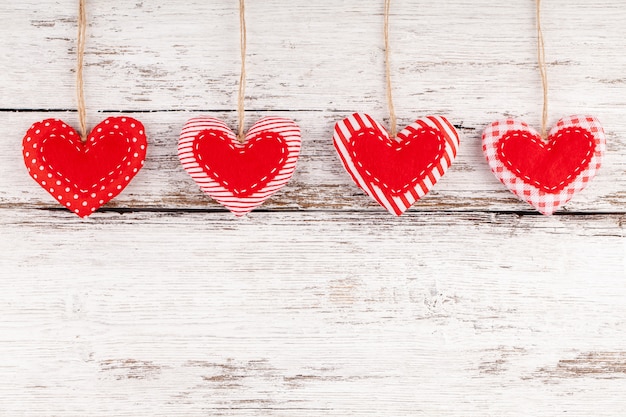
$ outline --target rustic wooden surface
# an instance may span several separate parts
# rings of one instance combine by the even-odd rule
[[[539,122],[541,86],[535,62],[534,1],[498,2],[487,0],[420,1],[394,0],[391,20],[396,107],[402,125],[429,113],[446,115],[460,130],[462,143],[457,161],[432,192],[399,219],[387,214],[354,186],[336,158],[331,141],[333,123],[355,111],[365,111],[386,122],[382,52],[382,1],[248,1],[248,125],[266,113],[294,118],[303,130],[302,158],[289,186],[244,219],[236,219],[202,194],[180,166],[176,156],[177,135],[188,117],[209,113],[234,125],[239,67],[236,1],[89,1],[86,85],[89,124],[121,111],[145,122],[150,144],[145,167],[122,195],[85,221],[65,211],[27,175],[21,159],[21,138],[32,122],[56,116],[76,125],[74,90],[76,1],[26,0],[0,4],[0,300],[0,415],[13,416],[524,416],[626,416],[626,238],[626,55],[626,8],[621,0],[545,0],[544,21],[550,82],[551,122],[567,114],[588,113],[598,117],[607,131],[608,151],[602,170],[590,186],[553,217],[540,216],[506,190],[489,171],[480,151],[480,132],[490,121],[507,116],[522,117],[535,126]]]

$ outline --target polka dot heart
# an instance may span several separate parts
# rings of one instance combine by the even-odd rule
[[[32,125],[23,139],[23,153],[25,164],[31,177],[61,204],[82,218],[88,216],[120,193],[143,166],[146,153],[147,143],[143,125],[137,120],[127,117],[109,117],[96,126],[88,136],[87,141],[83,143],[78,133],[71,127],[59,119],[47,119]]]

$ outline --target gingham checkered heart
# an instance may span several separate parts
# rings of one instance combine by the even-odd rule
[[[444,117],[430,116],[419,119],[398,133],[397,140],[390,138],[386,130],[369,115],[356,113],[335,124],[333,141],[344,167],[352,177],[356,184],[391,213],[399,216],[415,202],[426,194],[444,174],[456,156],[459,143],[459,137],[455,129]]]
[[[512,119],[506,119],[494,122],[483,132],[483,151],[492,170],[497,178],[522,200],[526,201],[543,214],[549,215],[565,204],[593,178],[600,167],[606,145],[604,131],[596,118],[582,115],[574,115],[562,119],[550,130],[547,140],[543,141],[538,133],[524,122]]]
[[[288,182],[295,170],[301,143],[299,127],[292,120],[276,117],[265,117],[256,122],[248,132],[244,143],[239,142],[234,134],[222,120],[208,117],[197,117],[189,120],[182,129],[178,147],[179,158],[184,168],[200,187],[206,193],[237,216],[242,216],[261,205]]]

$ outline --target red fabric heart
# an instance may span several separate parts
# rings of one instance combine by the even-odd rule
[[[87,141],[83,143],[75,130],[61,120],[49,119],[33,124],[23,139],[23,153],[25,164],[31,176],[60,203],[81,217],[86,217],[120,193],[143,166],[147,147],[147,143],[143,125],[137,120],[127,117],[112,117],[106,119],[95,127],[88,136]]]
[[[292,120],[276,117],[265,117],[256,122],[247,133],[245,143],[239,142],[234,134],[222,120],[208,117],[197,117],[189,120],[183,128],[179,139],[178,152],[179,158],[184,168],[205,193],[227,208],[237,216],[242,216],[259,206],[288,182],[295,170],[300,148],[300,129]]]
[[[358,166],[362,175],[383,188],[387,189],[393,194],[399,195],[414,187],[418,183],[422,181],[444,154],[445,140],[441,133],[431,128],[426,127],[418,130],[413,130],[400,141],[392,139],[379,130],[371,128],[360,131],[353,136],[351,153]]]
[[[205,171],[225,188],[229,190],[237,197],[244,197],[249,196],[266,185],[287,162],[288,150],[286,142],[275,132],[265,132],[243,143],[231,140],[225,132],[215,129],[202,131],[198,136],[194,144],[193,151],[198,162]]]
[[[514,119],[504,119],[493,122],[485,130],[482,136],[483,152],[494,175],[515,194],[545,215],[549,215],[565,204],[578,192],[585,188],[600,168],[606,144],[603,128],[595,117],[584,115],[573,115],[560,119],[549,133],[545,143],[535,130],[523,121]]]
[[[384,128],[368,115],[356,113],[335,125],[333,141],[344,167],[352,177],[355,183],[390,212],[399,216],[415,202],[426,194],[446,171],[456,156],[459,143],[459,138],[455,129],[445,118],[438,116],[429,116],[416,121],[398,133],[397,140],[389,137]]]
[[[546,192],[558,192],[571,183],[581,171],[587,169],[592,158],[595,146],[594,138],[588,131],[575,127],[571,127],[560,130],[556,135],[550,137],[548,144],[539,137],[527,131],[510,131],[498,141],[498,156],[509,169],[525,179],[532,184]]]

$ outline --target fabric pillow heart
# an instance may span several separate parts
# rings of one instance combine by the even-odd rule
[[[522,121],[507,119],[494,122],[483,132],[483,151],[494,175],[515,194],[544,214],[549,215],[565,204],[579,191],[583,190],[599,169],[606,146],[604,132],[598,120],[592,116],[576,115],[561,119],[549,132],[547,140],[543,141],[538,133]]]
[[[349,117],[337,123],[334,130],[333,141],[342,163],[356,184],[391,213],[399,216],[416,201],[425,195],[445,173],[455,158],[459,144],[459,136],[455,129],[444,117],[430,116],[419,119],[398,133],[396,138],[390,138],[386,130],[368,114],[355,113]]]
[[[144,165],[147,143],[143,125],[137,120],[127,117],[109,117],[95,127],[88,136],[87,141],[83,143],[75,130],[59,119],[47,119],[32,125],[23,139],[23,155],[26,166],[31,177],[60,203],[81,217],[88,216],[120,193]]]
[[[265,117],[256,122],[247,133],[245,142],[239,142],[234,134],[222,120],[208,117],[197,117],[189,120],[182,129],[178,147],[178,156],[184,168],[202,190],[237,216],[242,216],[261,205],[272,195],[284,186],[293,175],[300,150],[300,130],[296,123],[288,119],[276,117]]]

